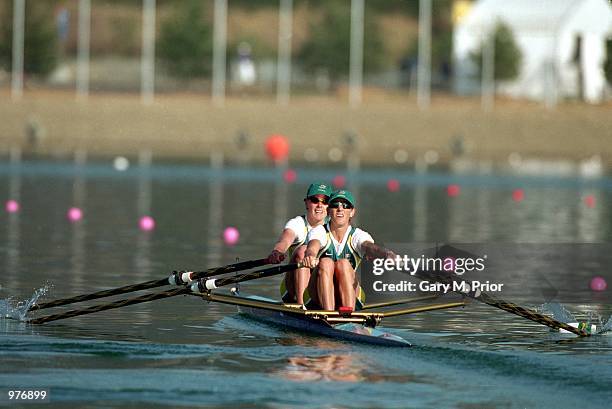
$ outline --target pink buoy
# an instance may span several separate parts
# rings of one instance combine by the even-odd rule
[[[607,283],[605,279],[600,276],[596,276],[591,279],[590,283],[590,287],[592,291],[596,291],[598,292],[605,291],[607,288]]]
[[[387,183],[387,187],[388,191],[392,192],[396,192],[399,191],[400,187],[400,184],[398,180],[396,179],[389,179]]]
[[[155,229],[155,221],[152,217],[148,216],[144,216],[140,218],[139,222],[139,226],[142,231],[151,231]]]
[[[584,199],[585,205],[590,208],[594,208],[595,206],[595,199],[593,195],[587,195]]]
[[[297,179],[297,174],[295,170],[291,169],[288,169],[284,172],[283,177],[285,182],[288,183],[294,183]]]
[[[344,187],[346,183],[346,178],[342,175],[338,175],[334,177],[332,181],[333,186],[337,189],[340,189]]]
[[[81,209],[77,207],[72,207],[68,210],[67,215],[67,217],[69,221],[73,223],[81,220],[83,216],[83,213]]]
[[[8,213],[16,213],[20,210],[20,206],[18,202],[14,200],[11,199],[7,201],[5,205],[5,208]]]
[[[240,235],[238,229],[235,228],[230,226],[225,229],[223,233],[223,237],[225,244],[230,245],[234,245],[238,242]]]
[[[460,186],[456,184],[451,184],[447,186],[447,196],[451,197],[455,197],[459,195],[460,193]]]
[[[523,190],[521,189],[515,189],[512,194],[512,199],[516,202],[521,202],[524,198],[525,195]]]

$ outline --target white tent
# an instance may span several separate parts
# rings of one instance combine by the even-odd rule
[[[498,92],[515,97],[539,100],[555,100],[559,97],[580,98],[593,103],[600,102],[603,98],[607,87],[603,67],[606,56],[606,42],[612,35],[612,8],[607,0],[480,0],[475,3],[467,15],[456,24],[453,42],[456,91],[460,93],[477,93],[481,87],[476,68],[469,54],[477,50],[499,21],[509,26],[522,53],[523,59],[518,79],[498,84]]]

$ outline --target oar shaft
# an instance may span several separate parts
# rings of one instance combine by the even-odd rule
[[[583,330],[574,327],[568,324],[554,319],[550,317],[532,310],[507,301],[496,299],[485,293],[481,293],[479,297],[472,297],[475,299],[486,304],[503,310],[549,327],[557,330],[562,329],[573,333],[580,336],[589,336],[590,334]]]
[[[62,313],[55,314],[42,317],[28,321],[33,324],[41,324],[62,319],[85,315],[107,310],[119,308],[127,306],[175,296],[183,294],[187,294],[191,292],[189,288],[179,288],[163,292],[145,294],[139,297],[121,300],[112,303],[96,305],[88,308],[77,310],[73,310]]]
[[[69,311],[37,318],[28,321],[33,324],[42,324],[47,322],[79,316],[122,307],[180,295],[193,293],[191,287],[182,287],[164,292],[145,294],[141,296],[133,298],[121,300],[106,304],[102,304],[83,309]],[[215,281],[215,288],[251,280],[273,276],[289,271],[295,270],[299,266],[296,264],[288,264],[255,271],[231,277],[207,281]],[[199,284],[195,282],[192,287]]]
[[[464,302],[452,302],[454,303],[437,304],[431,305],[427,305],[399,310],[386,312],[382,312],[383,317],[389,317],[425,312],[453,308],[466,306]]]
[[[148,289],[166,285],[168,284],[168,278],[160,280],[154,280],[137,284],[120,287],[72,297],[36,304],[30,307],[29,311],[51,308],[65,305],[75,303],[97,299],[111,296]]]
[[[495,298],[483,292],[478,295],[474,294],[457,293],[471,298],[486,304],[505,311],[549,327],[555,329],[563,329],[580,336],[590,336],[586,331],[571,326],[566,323],[561,322],[532,310],[507,301]],[[463,281],[462,279],[438,272],[433,272],[420,270],[415,274],[418,279],[425,280],[431,280],[453,285],[453,280]]]
[[[144,282],[96,292],[52,301],[33,305],[30,307],[29,311],[55,307],[80,302],[86,301],[143,290],[155,288],[170,284],[173,276],[169,278],[165,278],[157,280],[153,280]],[[216,276],[257,267],[267,264],[267,259],[260,259],[241,262],[220,267],[211,268],[207,270],[198,272],[194,272],[190,274],[192,280],[203,278]]]

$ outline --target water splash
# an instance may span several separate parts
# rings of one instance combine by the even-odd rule
[[[26,316],[31,306],[35,304],[39,299],[47,294],[52,287],[50,284],[47,284],[41,288],[36,289],[33,294],[29,299],[21,301],[16,301],[13,296],[5,299],[0,299],[0,317],[5,318],[9,318],[21,321],[27,321]]]
[[[546,303],[542,305],[541,310],[548,313],[552,314],[555,320],[567,323],[574,323],[579,321],[574,315],[561,304],[556,302],[552,303]],[[597,314],[591,311],[590,310],[587,314],[586,324],[595,324],[597,329],[596,333],[601,334],[612,331],[612,316],[606,320]]]
[[[548,312],[552,314],[554,319],[561,322],[568,323],[573,322],[577,322],[577,320],[571,312],[565,308],[562,304],[556,302],[547,303],[543,304],[542,309],[543,311]]]
[[[600,333],[612,331],[612,316],[610,317],[609,317],[606,323],[602,325],[601,330],[599,331]]]

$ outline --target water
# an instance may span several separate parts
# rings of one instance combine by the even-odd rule
[[[239,315],[232,306],[205,303],[193,296],[182,296],[36,326],[14,319],[0,318],[0,389],[4,395],[9,388],[49,389],[52,408],[72,405],[94,407],[215,407],[318,408],[322,407],[417,408],[605,408],[612,402],[612,335],[579,339],[569,334],[550,333],[547,328],[484,305],[394,318],[382,323],[386,329],[411,341],[415,346],[405,349],[373,347],[308,336],[259,323]],[[299,184],[286,186],[277,171],[236,169],[222,174],[200,167],[155,166],[147,171],[116,172],[107,164],[80,166],[48,163],[23,163],[20,168],[0,166],[0,197],[18,199],[22,206],[18,214],[2,213],[0,228],[0,312],[20,318],[16,301],[27,302],[38,289],[49,289],[42,301],[165,277],[175,269],[202,269],[266,255],[286,220],[302,211],[301,197],[312,179],[332,180],[335,171],[299,172]],[[358,194],[358,222],[380,242],[469,242],[594,243],[612,241],[612,184],[611,180],[525,179],[439,175],[428,176],[377,170],[349,179],[349,187]],[[564,306],[577,317],[599,316],[605,322],[612,311],[608,296],[576,288],[591,299]],[[241,292],[275,297],[279,278],[244,283]],[[220,238],[224,226],[237,226],[242,236],[235,247],[224,246]],[[156,217],[157,229],[149,233],[138,231],[138,218],[146,213]],[[527,287],[524,294],[512,294],[512,301],[532,306],[539,293]],[[67,221],[66,211],[73,205],[84,209],[84,220],[73,225]],[[449,200],[443,187],[450,182],[462,185],[461,196]],[[400,180],[402,191],[389,194],[384,185],[390,176]],[[596,256],[586,272],[606,272],[604,262]],[[510,199],[513,188],[523,187],[526,200],[517,204]],[[590,209],[582,202],[585,195],[594,195],[596,206]],[[570,267],[553,271],[556,276],[573,273]],[[0,405],[9,402],[2,395]]]

